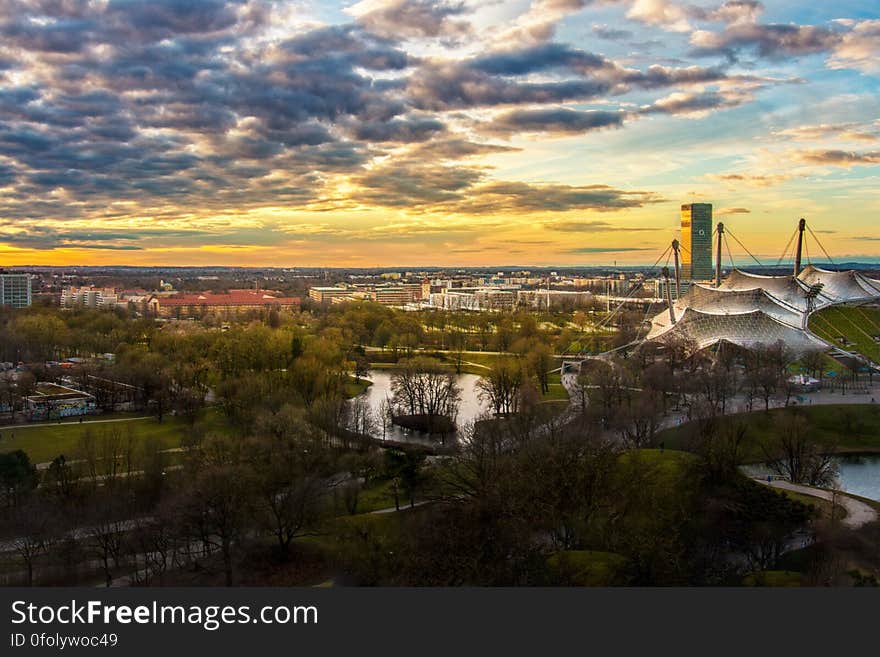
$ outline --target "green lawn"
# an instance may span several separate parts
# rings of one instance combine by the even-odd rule
[[[835,451],[855,453],[880,451],[880,404],[830,404],[829,405],[799,406],[797,411],[804,413],[811,428],[812,438],[824,446]],[[776,417],[788,409],[772,409],[774,410],[730,415],[725,418],[725,422],[744,422],[748,431],[748,445],[744,452],[745,460],[749,462],[762,461],[766,458],[761,446],[773,438],[777,430]],[[693,443],[697,423],[689,423],[678,427],[670,428],[658,434],[657,441],[663,441],[667,448],[687,450]]]
[[[868,357],[875,362],[880,362],[880,342],[873,340],[874,336],[880,335],[880,309],[865,307],[847,307],[842,306],[823,309],[810,317],[809,329],[832,344],[839,346],[850,351],[856,351]],[[843,335],[849,344],[843,344],[838,338]]]
[[[357,380],[353,377],[349,376],[348,380],[344,385],[344,392],[346,397],[351,399],[358,396],[363,393],[372,385],[371,381],[362,378]]]
[[[188,428],[183,418],[166,417],[161,424],[154,418],[103,423],[83,424],[37,424],[26,427],[0,428],[0,452],[7,452],[20,449],[25,451],[33,463],[47,462],[62,454],[69,458],[75,458],[75,451],[83,433],[88,427],[97,437],[105,430],[120,430],[124,434],[131,428],[136,441],[140,442],[151,437],[158,439],[163,448],[179,447]]]
[[[627,559],[620,555],[608,552],[585,550],[562,551],[548,557],[547,564],[551,577],[555,583],[566,585],[587,587],[610,586],[619,583],[620,576],[627,563]]]
[[[803,586],[804,577],[802,573],[793,571],[760,571],[746,576],[743,581],[743,585],[753,587],[798,587]]]
[[[362,489],[359,494],[356,510],[356,514],[363,514],[395,506],[391,480],[378,480],[371,483],[369,487]],[[337,498],[335,502],[335,515],[340,516],[349,515],[343,499]],[[401,490],[399,494],[400,507],[403,509],[409,506],[409,500]]]

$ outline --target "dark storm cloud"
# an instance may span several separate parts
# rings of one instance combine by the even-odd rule
[[[398,159],[376,168],[356,180],[365,189],[357,198],[379,206],[406,207],[417,210],[436,210],[441,212],[477,215],[494,215],[579,210],[609,211],[641,207],[661,200],[649,192],[620,190],[604,185],[579,186],[498,181],[488,179],[486,170],[482,167],[441,163],[427,164],[422,160]]]
[[[389,121],[378,121],[366,122],[359,124],[355,131],[355,136],[359,139],[374,142],[397,142],[406,143],[426,141],[436,134],[443,132],[446,128],[444,124],[436,119],[422,118],[418,119],[396,119]]]
[[[471,69],[497,75],[519,75],[558,68],[586,71],[609,67],[614,67],[612,63],[603,56],[571,48],[562,44],[548,43],[532,47],[492,53],[475,58],[468,64]]]
[[[723,68],[693,66],[677,68],[654,65],[643,71],[623,67],[605,57],[559,44],[550,43],[522,48],[497,51],[455,63],[435,61],[424,63],[410,80],[407,89],[409,98],[416,107],[434,111],[523,104],[547,104],[578,100],[589,100],[609,94],[622,94],[634,88],[652,90],[670,87],[704,84],[728,80],[753,81],[751,76],[729,76]],[[539,80],[528,77],[541,73],[552,73],[556,76]]]
[[[110,0],[105,11],[111,20],[120,24],[126,24],[136,28],[136,34],[156,40],[172,37],[181,34],[206,33],[215,32],[232,27],[237,21],[235,5],[244,3],[225,0]]]
[[[42,25],[30,22],[25,16],[8,19],[0,24],[0,34],[6,44],[33,51],[62,54],[67,54],[79,52],[92,40],[97,29],[97,25],[91,20],[61,20],[50,24]]]
[[[548,184],[539,185],[520,182],[508,182],[498,181],[480,186],[473,194],[458,205],[458,211],[477,213],[510,212],[562,212],[572,210],[610,211],[631,208],[635,208],[661,201],[650,193],[638,191],[625,191],[602,185],[574,186],[570,185]]]
[[[627,71],[622,77],[623,82],[637,86],[644,89],[656,89],[682,85],[702,84],[721,81],[729,78],[726,72],[718,68],[705,68],[697,66],[678,68],[671,68],[658,65],[652,65],[645,71]],[[749,80],[750,78],[737,75],[737,80]]]
[[[512,134],[522,132],[539,132],[557,134],[576,134],[598,130],[610,127],[622,127],[626,113],[619,111],[580,111],[563,108],[551,108],[536,110],[515,110],[498,115],[485,129],[486,132],[500,134]]]
[[[14,182],[17,178],[17,174],[16,170],[0,162],[0,186],[8,185]]]
[[[318,28],[293,38],[283,43],[282,48],[293,54],[305,56],[311,59],[328,58],[336,62],[342,61],[375,70],[402,70],[412,63],[407,53],[395,45],[393,41],[373,35],[363,33],[351,25]]]
[[[485,173],[477,169],[468,167],[419,165],[413,162],[405,162],[380,168],[361,177],[357,181],[365,190],[357,196],[360,199],[380,206],[417,208],[445,203],[455,203],[463,200],[476,183],[485,177]]]
[[[610,83],[600,80],[577,79],[543,82],[525,82],[493,75],[464,66],[454,65],[442,65],[423,69],[418,76],[411,77],[408,89],[410,98],[416,107],[427,110],[441,110],[539,103],[554,103],[595,98],[609,92],[613,88]]]
[[[104,231],[62,231],[34,226],[28,226],[21,230],[11,232],[0,229],[0,243],[21,247],[42,250],[51,250],[61,248],[71,248],[113,250],[142,250],[141,246],[129,243],[137,238],[125,233],[115,233]]]

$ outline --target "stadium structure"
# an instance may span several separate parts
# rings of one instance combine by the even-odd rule
[[[802,218],[789,246],[797,236],[797,245],[794,252],[794,269],[790,275],[758,275],[733,267],[726,279],[721,277],[721,249],[725,233],[723,224],[719,223],[716,231],[717,243],[715,282],[692,283],[685,294],[672,298],[672,285],[666,284],[668,308],[653,318],[646,340],[663,342],[677,338],[683,338],[693,342],[699,350],[725,342],[748,348],[782,342],[794,352],[803,352],[810,349],[841,350],[810,331],[809,318],[814,312],[836,305],[857,305],[880,302],[880,280],[869,278],[856,271],[832,271],[809,264],[802,268],[805,222]],[[680,291],[679,246],[675,240],[671,245],[675,255],[675,290]],[[664,273],[669,284],[670,274],[667,267]]]

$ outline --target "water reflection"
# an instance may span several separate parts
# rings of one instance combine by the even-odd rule
[[[880,455],[863,455],[859,456],[844,456],[839,459],[839,480],[844,491],[870,499],[880,501]]]
[[[432,444],[438,442],[421,432],[407,430],[393,425],[386,427],[384,434],[378,419],[381,413],[383,401],[391,399],[391,372],[383,370],[370,370],[366,377],[373,383],[362,396],[367,402],[377,420],[376,436],[395,441]],[[480,377],[472,374],[464,374],[456,376],[457,384],[461,389],[461,398],[456,423],[460,430],[487,411],[488,406],[479,399],[476,385]]]

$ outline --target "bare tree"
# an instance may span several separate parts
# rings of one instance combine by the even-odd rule
[[[495,362],[488,373],[479,380],[476,385],[480,399],[489,404],[496,415],[507,415],[515,413],[519,410],[520,390],[526,378],[521,363],[515,358],[504,358]]]
[[[794,408],[781,413],[776,419],[773,440],[762,446],[769,466],[773,471],[794,483],[825,487],[833,484],[837,474],[836,462],[832,454],[833,449],[827,446],[823,449],[811,437],[811,426],[803,413]]]
[[[403,361],[391,376],[391,388],[393,395],[393,404],[401,415],[421,416],[429,433],[439,425],[439,418],[444,417],[455,420],[462,390],[457,386],[454,374],[450,368],[435,359],[420,357]]]

